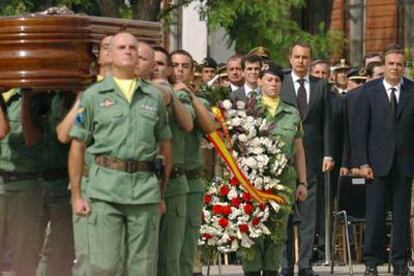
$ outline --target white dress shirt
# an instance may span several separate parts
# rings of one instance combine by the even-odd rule
[[[258,86],[254,89],[250,88],[246,83],[244,85],[244,89],[246,97],[249,98],[249,94],[251,91],[255,91],[258,97],[259,94],[260,96],[260,87]]]
[[[307,102],[309,105],[310,93],[310,87],[309,74],[308,74],[302,79],[306,80],[304,81],[304,85],[306,92],[306,96]],[[297,81],[301,79],[292,69],[291,75],[293,82],[295,90],[295,91],[297,97],[299,86],[300,88],[300,83]]]
[[[401,89],[402,80],[396,85],[394,86],[388,83],[384,77],[383,82],[383,84],[385,88],[389,101],[391,101],[391,88],[395,88],[395,94],[397,101],[398,104],[399,102],[399,101]]]
[[[230,88],[232,92],[233,92],[239,89],[240,87],[235,85],[231,83],[230,84]]]

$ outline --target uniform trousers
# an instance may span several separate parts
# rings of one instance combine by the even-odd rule
[[[143,275],[150,276],[155,276],[157,272],[158,242],[158,233],[160,216],[159,207],[159,203],[143,204],[122,204],[109,202],[96,199],[90,199],[91,213],[88,218],[88,226],[87,235],[89,256],[88,265],[88,276],[116,276],[120,275],[129,276]]]
[[[203,192],[191,192],[187,194],[187,211],[185,231],[185,242],[182,249],[181,254],[181,275],[186,276],[190,276],[193,274],[193,270],[194,258],[196,254],[197,247],[198,241],[200,234],[201,216],[203,205]],[[192,185],[194,181],[201,181],[201,179],[195,179],[189,181],[189,185]]]
[[[187,198],[185,193],[182,194],[166,196],[165,201],[167,210],[161,217],[160,227],[159,248],[158,271],[158,276],[178,276],[183,275],[180,271],[180,261],[181,251],[185,240],[184,238],[187,207]],[[171,178],[169,185],[173,186],[182,185],[187,185],[185,177],[177,177],[172,179]]]

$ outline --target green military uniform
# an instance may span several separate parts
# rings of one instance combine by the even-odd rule
[[[299,114],[296,108],[281,101],[280,102],[273,117],[269,112],[266,117],[269,121],[275,122],[276,127],[271,130],[270,138],[280,137],[285,144],[282,151],[290,161],[293,159],[295,153],[294,148],[294,139],[302,137],[301,122]],[[255,240],[255,244],[250,248],[253,250],[255,258],[251,259],[243,258],[243,270],[248,273],[264,271],[266,275],[275,275],[279,268],[283,245],[287,237],[286,230],[283,236],[276,242],[272,240],[269,236]],[[293,192],[295,191],[297,176],[295,169],[292,164],[294,162],[290,162],[284,170],[280,178],[282,184],[288,187],[292,190],[290,201],[293,201]],[[287,228],[287,223],[290,211],[290,208],[281,208],[278,214],[281,218],[282,226],[279,226],[283,229]]]
[[[44,139],[35,145],[30,147],[25,144],[21,120],[22,95],[20,90],[16,90],[14,94],[7,100],[6,106],[10,127],[10,132],[0,143],[0,174],[3,178],[6,193],[7,231],[7,239],[12,255],[12,265],[16,276],[30,276],[34,275],[39,261],[38,257],[43,243],[44,236],[44,232],[47,221],[44,215],[44,197],[43,190],[40,185],[38,174],[43,170],[44,146]],[[32,117],[36,122],[40,122],[43,115],[45,115],[45,106],[41,95],[35,95],[30,98],[30,108]]]
[[[86,276],[88,275],[88,258],[89,254],[88,229],[88,218],[79,216],[75,214],[72,214],[74,240],[75,260],[72,271],[73,275]],[[89,168],[94,160],[92,155],[85,151],[85,156],[84,161],[85,165],[83,169],[83,175],[81,183],[81,194],[84,199],[87,199],[87,194],[86,194],[88,183]],[[97,82],[104,80],[104,77],[97,75]]]
[[[52,98],[48,123],[45,127],[45,142],[44,161],[43,170],[54,172],[54,179],[46,179],[40,182],[44,189],[46,211],[49,222],[49,229],[42,252],[42,256],[38,271],[37,276],[72,275],[71,271],[74,258],[73,242],[72,217],[70,202],[70,194],[68,188],[67,162],[69,146],[66,144],[62,144],[57,140],[56,129],[58,123],[62,120],[68,109],[65,105],[69,98],[61,94],[57,94]]]
[[[165,194],[166,212],[161,218],[160,227],[159,249],[158,272],[158,276],[181,276],[180,269],[180,252],[183,246],[186,221],[187,206],[186,197],[188,190],[188,186],[187,179],[184,173],[184,152],[185,138],[188,134],[180,127],[174,117],[172,103],[168,108],[169,121],[173,137],[172,142],[172,173],[166,188]],[[183,91],[179,91],[172,94],[176,97],[184,104],[188,112],[194,117],[194,110],[192,106],[191,101],[187,93]]]
[[[132,170],[130,171],[110,168],[102,163],[93,162],[89,171],[89,181],[87,191],[87,195],[90,200],[91,213],[88,218],[88,232],[89,250],[88,271],[89,275],[121,275],[125,273],[129,275],[146,275],[151,276],[156,274],[157,247],[158,241],[160,189],[158,180],[154,172]],[[151,85],[147,82],[142,80],[138,82],[130,104],[111,77],[104,80],[90,87],[82,96],[76,122],[71,132],[71,137],[82,140],[86,143],[88,152],[97,158],[101,157],[107,160],[117,160],[118,164],[125,164],[138,161],[147,163],[155,160],[158,143],[171,138],[171,132],[167,122],[166,113],[161,94]]]
[[[186,175],[188,180],[189,190],[187,194],[187,209],[185,233],[185,241],[181,253],[181,275],[188,276],[193,274],[193,262],[199,236],[199,231],[201,223],[201,214],[203,206],[203,202],[202,199],[204,191],[201,175],[203,163],[201,147],[202,131],[195,122],[193,131],[185,137],[185,161],[184,163],[186,171]],[[207,108],[210,104],[203,98],[199,98]]]

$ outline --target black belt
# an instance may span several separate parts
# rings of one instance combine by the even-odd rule
[[[107,168],[111,169],[125,172],[129,173],[142,172],[155,172],[155,166],[154,162],[149,161],[127,160],[122,160],[114,157],[106,156],[97,156],[95,159],[97,165]]]
[[[185,174],[185,172],[184,168],[180,167],[175,167],[171,169],[170,176],[171,180],[172,178],[176,178],[182,176],[186,175]]]
[[[187,178],[187,180],[190,180],[203,177],[203,174],[202,169],[198,168],[199,169],[187,170],[186,169],[185,174]]]
[[[47,181],[51,181],[55,180],[68,178],[68,172],[66,168],[51,170],[50,170],[38,172],[27,172],[5,171],[0,171],[0,175],[5,183],[21,181],[27,181],[32,180],[43,181],[41,180]]]

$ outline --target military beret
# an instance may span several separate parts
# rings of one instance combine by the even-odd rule
[[[212,68],[217,69],[217,63],[214,59],[210,57],[205,57],[207,58],[204,58],[201,64],[201,67],[204,68]]]

